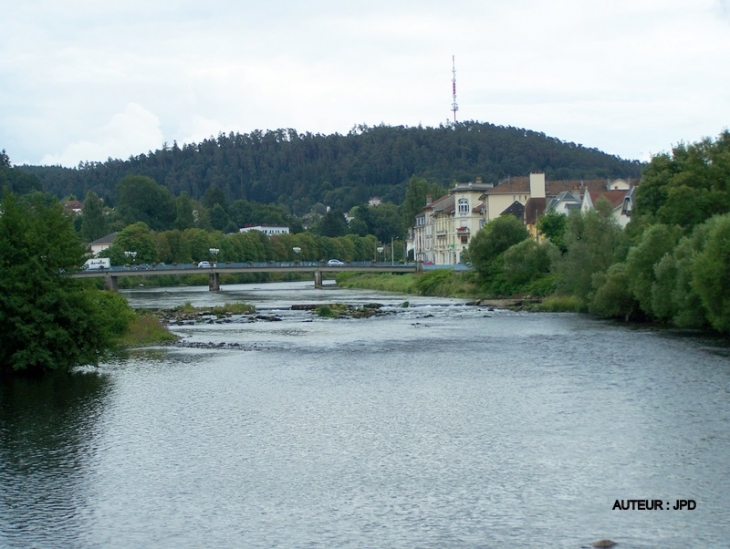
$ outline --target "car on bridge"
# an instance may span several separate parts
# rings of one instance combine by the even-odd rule
[[[211,266],[210,262],[206,261],[202,261],[198,263],[197,267],[200,268],[211,268]]]
[[[345,263],[337,259],[331,259],[327,262],[327,266],[334,267],[340,266],[344,266],[346,264]]]

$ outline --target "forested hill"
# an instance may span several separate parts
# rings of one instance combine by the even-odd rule
[[[299,133],[292,129],[224,135],[180,148],[177,144],[124,160],[109,160],[102,163],[85,163],[76,168],[21,166],[22,170],[35,174],[42,181],[44,189],[60,198],[70,195],[83,198],[90,189],[114,205],[114,188],[126,175],[143,175],[151,177],[177,195],[184,191],[197,200],[212,184],[220,187],[231,201],[238,199],[289,206],[294,214],[301,215],[318,201],[332,207],[346,210],[375,196],[397,203],[402,202],[408,180],[415,175],[447,187],[455,181],[469,181],[478,176],[491,183],[512,175],[525,175],[532,171],[544,171],[549,179],[639,177],[642,164],[527,130],[476,122],[463,122],[453,125],[434,127],[355,127],[348,135]]]

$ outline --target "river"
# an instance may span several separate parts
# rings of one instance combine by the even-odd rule
[[[173,327],[186,345],[148,349],[66,378],[9,382],[0,387],[0,547],[17,548],[200,548],[579,548],[604,537],[619,542],[618,548],[730,547],[730,346],[727,341],[699,334],[617,324],[574,314],[536,314],[467,306],[462,300],[399,296],[337,289],[313,290],[311,282],[230,286],[216,294],[199,287],[124,292],[134,307],[171,306],[187,302],[203,307],[243,299],[277,321],[203,323]],[[366,319],[322,319],[307,311],[289,310],[291,303],[382,303],[384,314]],[[662,510],[614,510],[615,500],[661,500]],[[696,509],[673,510],[676,500],[693,501]]]

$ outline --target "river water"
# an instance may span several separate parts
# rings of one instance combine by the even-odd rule
[[[460,300],[410,297],[334,289],[313,290],[311,282],[228,286],[220,294],[197,288],[125,292],[133,306],[211,305],[243,299],[279,321],[209,323],[173,327],[187,345],[146,350],[73,377],[6,383],[0,390],[0,547],[349,548],[579,548],[604,537],[620,542],[619,548],[730,547],[730,344],[711,337],[653,328],[621,325],[572,314],[532,314],[467,306]],[[384,315],[366,319],[319,319],[310,312],[288,310],[291,303],[383,303]],[[613,510],[615,500],[661,499],[663,510]],[[672,510],[676,500],[694,500],[694,510]]]

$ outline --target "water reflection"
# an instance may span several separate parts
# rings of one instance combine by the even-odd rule
[[[87,476],[97,453],[95,432],[110,385],[106,377],[93,373],[79,373],[71,375],[50,375],[42,379],[12,379],[0,383],[0,494],[0,547],[47,547],[50,540],[57,546],[75,546],[73,536],[82,528],[83,518],[89,487]]]
[[[408,298],[415,306],[401,308],[405,296],[330,290],[316,291],[303,284],[281,284],[213,293],[198,289],[128,294],[138,307],[152,307],[188,301],[209,305],[242,298],[263,309],[287,303],[380,301],[389,314],[362,320],[322,319],[308,311],[277,312],[281,322],[214,323],[172,327],[189,342],[212,343],[204,348],[165,347],[143,352],[100,367],[106,376],[12,383],[0,392],[0,547],[284,547],[391,548],[580,547],[605,536],[617,539],[625,549],[727,546],[727,512],[730,507],[730,417],[728,344],[713,339],[594,320],[579,315],[535,314],[480,310],[452,300]],[[691,512],[614,512],[616,498],[696,499],[698,508]],[[240,348],[218,348],[220,342],[240,343]]]

